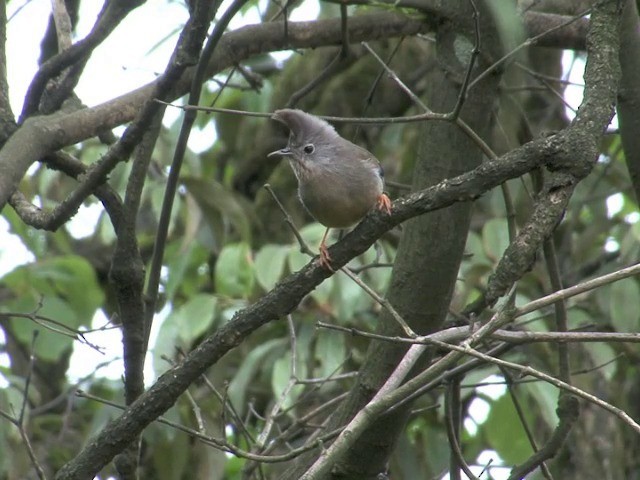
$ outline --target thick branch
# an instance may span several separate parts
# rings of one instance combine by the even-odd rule
[[[625,155],[626,164],[630,175],[636,198],[636,202],[640,203],[640,137],[638,133],[640,129],[640,85],[638,81],[640,74],[640,22],[636,2],[630,0],[625,2],[625,7],[621,30],[621,40],[620,59],[622,75],[617,107],[620,126],[620,133]]]
[[[21,117],[21,121],[36,112],[43,92],[48,81],[60,73],[67,67],[88,58],[96,47],[101,44],[130,12],[144,2],[144,0],[131,1],[125,0],[118,0],[106,3],[94,27],[88,36],[44,63],[34,77],[28,89]]]

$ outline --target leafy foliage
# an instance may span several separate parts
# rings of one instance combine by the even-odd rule
[[[166,238],[156,238],[175,146],[179,141],[181,121],[165,122],[160,131],[137,210],[130,219],[147,276],[159,243],[165,247],[150,352],[153,379],[173,375],[172,367],[234,322],[240,310],[257,304],[291,274],[305,268],[310,262],[285,220],[287,214],[308,248],[316,249],[326,229],[312,220],[297,200],[295,179],[288,166],[266,159],[266,153],[287,141],[285,135],[262,117],[198,114],[194,129],[205,131],[213,122],[216,137],[205,151],[187,150]],[[313,289],[287,318],[267,322],[251,335],[239,329],[228,343],[234,346],[190,386],[162,419],[191,429],[188,434],[166,424],[152,423],[144,432],[140,477],[167,480],[186,478],[279,478],[291,463],[252,462],[238,450],[258,455],[284,455],[315,434],[330,434],[324,420],[367,388],[372,397],[379,386],[365,367],[373,362],[391,371],[402,356],[396,352],[374,359],[380,341],[367,338],[361,332],[388,334],[396,327],[379,302],[345,274],[336,272]],[[54,233],[30,226],[17,208],[4,207],[3,220],[33,259],[0,276],[0,326],[4,334],[0,408],[6,427],[0,431],[0,478],[27,478],[34,469],[19,429],[21,421],[48,476],[59,470],[120,412],[102,401],[124,404],[121,363],[115,381],[102,377],[100,368],[84,379],[69,376],[70,363],[84,361],[72,352],[80,342],[103,348],[103,332],[128,320],[113,274],[115,254],[124,230],[94,197],[85,199],[82,209],[99,207],[92,234],[78,239],[68,223]],[[599,155],[590,174],[579,182],[549,241],[556,253],[555,261],[538,248],[535,260],[518,279],[514,304],[521,306],[553,292],[550,264],[556,262],[563,287],[575,285],[638,261],[640,224],[619,130],[602,140]],[[525,462],[535,452],[526,430],[540,447],[558,426],[558,388],[534,379],[509,376],[493,365],[482,364],[458,377],[464,385],[459,402],[462,455],[478,474],[487,451],[496,459],[487,474]],[[541,194],[540,180],[556,172],[541,167],[475,199],[450,306],[437,320],[439,328],[459,324],[464,308],[481,299],[517,233],[527,228]],[[563,74],[560,54],[543,61],[532,54],[526,68],[540,71],[545,80],[524,73],[521,61],[506,65],[491,131],[485,139],[496,152],[513,150],[536,132],[568,126],[561,99],[563,83],[549,80]],[[264,52],[219,73],[206,85],[200,104],[265,113],[283,105],[333,59],[337,52],[321,49],[279,60]],[[393,80],[380,75],[380,64],[354,46],[328,81],[301,97],[299,108],[342,116],[399,116],[420,113]],[[443,388],[451,379],[446,377],[419,394],[397,423],[403,426],[388,462],[393,478],[440,478],[451,466]],[[632,342],[572,343],[568,348],[574,384],[637,417],[637,349]],[[640,286],[634,276],[566,299],[568,330],[619,333],[639,331]],[[434,295],[394,264],[406,246],[406,231],[422,219],[415,217],[384,236],[348,264],[362,282],[386,299],[401,290],[416,298]],[[417,178],[424,131],[413,122],[362,128],[338,126],[341,134],[370,149],[383,162],[389,180],[410,183]],[[424,38],[412,37],[401,40],[382,38],[374,47],[428,106],[442,94],[430,84],[435,54]],[[83,179],[40,165],[23,178],[19,189],[25,199],[48,213],[71,195]],[[634,434],[588,404],[569,442],[580,447],[594,438],[614,445],[610,450],[637,450]],[[509,345],[499,357],[558,376],[562,362],[556,342],[504,343],[493,340],[477,348]],[[559,314],[551,305],[514,320],[510,328],[519,333],[557,332]],[[109,141],[95,137],[67,147],[64,153],[91,167],[110,153]],[[107,185],[119,203],[131,195],[136,159],[110,170]],[[502,41],[514,48],[524,29],[516,12],[497,12]],[[553,467],[556,478],[582,478],[588,470],[563,450]],[[503,379],[511,391],[489,397],[478,387],[488,377]],[[416,248],[412,253],[416,266],[427,258],[435,270],[445,259]],[[369,443],[382,445],[400,431],[396,424],[388,433],[370,432]],[[446,352],[432,349],[415,373],[442,359]],[[635,474],[636,464],[627,458],[610,477]],[[261,12],[254,1],[245,3],[242,13],[259,12],[266,21],[274,5]],[[413,305],[394,305],[414,317],[431,317],[433,312],[412,311]],[[392,198],[406,195],[406,187],[389,181]],[[268,181],[286,212],[261,186]],[[333,15],[338,7],[322,3],[322,15]],[[479,403],[488,409],[484,419],[474,420]],[[492,304],[479,318],[485,323],[496,310]],[[107,466],[99,478],[115,475],[115,467]],[[537,115],[537,102],[546,105],[547,116]],[[332,230],[330,245],[343,234]],[[403,11],[392,5],[379,5],[384,10]]]

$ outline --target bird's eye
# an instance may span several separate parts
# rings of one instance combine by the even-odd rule
[[[315,148],[313,144],[306,144],[303,149],[304,153],[308,154],[312,154],[314,152]]]

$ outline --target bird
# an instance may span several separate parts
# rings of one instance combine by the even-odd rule
[[[383,169],[375,156],[365,149],[340,136],[331,124],[318,117],[298,109],[281,109],[274,112],[271,118],[287,126],[290,131],[287,147],[269,153],[267,157],[278,156],[287,158],[298,181],[298,194],[301,202],[312,217],[327,228],[322,238],[319,248],[320,255],[317,263],[332,271],[331,260],[326,244],[327,236],[331,228],[346,228],[352,226],[362,219],[374,206],[391,215],[391,201],[384,191],[384,180]]]

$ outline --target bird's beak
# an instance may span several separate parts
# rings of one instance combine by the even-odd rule
[[[292,151],[288,148],[282,148],[284,149],[277,150],[268,154],[267,157],[278,156],[288,156],[292,155]]]

